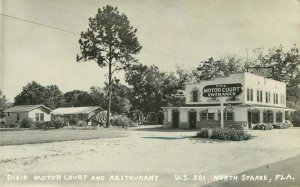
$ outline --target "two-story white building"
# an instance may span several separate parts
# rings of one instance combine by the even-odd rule
[[[266,123],[285,122],[285,112],[291,110],[286,107],[286,85],[285,83],[246,72],[240,73],[232,74],[227,77],[218,77],[213,80],[204,81],[187,85],[184,93],[186,101],[185,105],[178,107],[163,107],[164,113],[164,127],[175,128],[191,128],[214,127],[220,126],[221,122],[220,104],[221,98],[224,102],[223,118],[225,127],[242,127],[242,126],[250,128],[255,124],[260,123]],[[203,88],[209,85],[223,85],[225,84],[234,84],[241,85],[242,93],[237,96],[226,97],[222,98],[218,97],[203,97]]]

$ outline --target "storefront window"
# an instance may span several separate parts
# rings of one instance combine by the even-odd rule
[[[202,112],[201,115],[201,120],[214,120],[214,113],[212,113]]]
[[[276,115],[276,122],[282,122],[282,112],[277,112]]]

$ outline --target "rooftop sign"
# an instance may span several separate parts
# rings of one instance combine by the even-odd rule
[[[208,85],[203,88],[203,97],[225,97],[236,96],[241,94],[243,90],[242,89],[242,84],[240,83],[235,83],[233,84],[222,84],[212,85]]]

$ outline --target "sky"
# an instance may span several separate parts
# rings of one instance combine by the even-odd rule
[[[163,71],[174,71],[178,65],[189,70],[198,66],[200,62],[211,57],[218,58],[228,55],[236,55],[243,58],[251,54],[253,49],[258,48],[268,49],[282,44],[285,49],[289,49],[295,44],[300,47],[300,0],[294,0],[164,0],[48,0],[1,0],[1,43],[0,58],[0,88],[9,100],[13,102],[14,97],[21,92],[23,86],[32,81],[36,81],[44,86],[55,84],[64,92],[76,89],[88,91],[91,86],[102,86],[106,80],[107,69],[102,69],[94,62],[76,62],[76,56],[79,52],[79,33],[88,29],[88,18],[95,16],[97,9],[107,5],[117,6],[119,10],[127,15],[131,25],[138,29],[137,36],[140,43],[143,47],[141,52],[135,57],[142,63],[148,65],[156,65]],[[122,79],[125,73],[120,72],[118,77]]]

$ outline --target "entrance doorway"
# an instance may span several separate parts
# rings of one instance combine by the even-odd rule
[[[196,119],[197,113],[195,112],[189,112],[189,128],[191,129],[195,129],[196,127]]]
[[[174,128],[178,128],[179,126],[179,111],[175,110],[172,112],[172,127]]]

